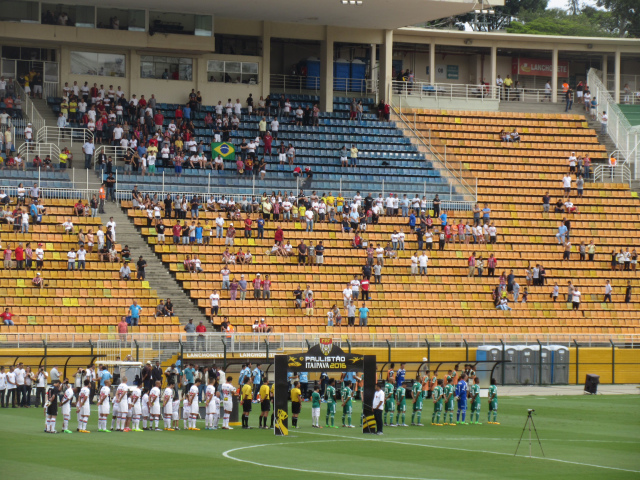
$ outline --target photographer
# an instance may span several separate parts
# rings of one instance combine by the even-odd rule
[[[86,371],[82,367],[78,367],[77,371],[74,375],[74,388],[76,391],[76,395],[78,395],[80,390],[82,387],[84,380],[86,376]]]

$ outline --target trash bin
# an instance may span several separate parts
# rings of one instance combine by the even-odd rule
[[[539,365],[540,350],[538,345],[524,346],[520,346],[516,347],[519,354],[519,374],[518,383],[525,385],[535,385],[537,381]]]

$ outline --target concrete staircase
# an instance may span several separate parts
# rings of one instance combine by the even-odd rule
[[[151,288],[156,290],[160,298],[165,300],[169,297],[174,305],[174,311],[179,317],[182,324],[186,324],[191,317],[195,324],[202,320],[211,330],[211,324],[200,309],[192,302],[188,294],[182,288],[142,236],[133,223],[117,203],[106,202],[105,207],[105,213],[100,217],[106,222],[112,216],[116,224],[116,241],[123,246],[128,245],[131,251],[132,262],[137,262],[140,255],[147,262],[146,273],[146,278]]]

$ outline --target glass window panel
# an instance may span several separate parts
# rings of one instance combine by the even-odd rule
[[[52,82],[57,83],[59,78],[58,71],[59,71],[59,67],[58,63],[52,62],[45,62],[44,67],[44,82]]]
[[[128,18],[129,22],[128,29],[131,31],[145,31],[146,27],[145,22],[146,24],[146,15],[144,10],[129,10],[129,16]]]
[[[212,16],[210,15],[195,15],[195,26],[194,35],[199,36],[212,36],[213,25]]]
[[[91,75],[125,77],[125,55],[85,52],[75,52],[70,52],[71,73],[79,75]]]
[[[140,56],[140,61],[143,62],[153,62],[155,57],[151,56]]]
[[[75,7],[76,19],[76,26],[78,27],[95,28],[95,7],[89,6],[81,6],[79,5]]]
[[[207,68],[208,72],[224,72],[224,64],[225,62],[217,60],[209,60],[207,63]]]
[[[39,21],[38,14],[39,6],[37,1],[4,0],[0,0],[0,21],[31,23],[38,23]]]
[[[141,77],[144,78],[154,78],[154,66],[153,62],[141,62]]]
[[[241,63],[239,62],[225,62],[225,71],[228,73],[241,73]]]
[[[192,59],[190,58],[180,58],[179,61],[180,64],[183,65],[192,65]]]
[[[6,59],[2,58],[2,65],[1,74],[7,78],[15,78],[16,74],[16,60]]]
[[[242,65],[242,73],[245,74],[245,73],[250,74],[257,74],[258,72],[258,65],[257,63],[249,62],[243,62]]]

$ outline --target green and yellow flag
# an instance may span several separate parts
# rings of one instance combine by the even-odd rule
[[[220,143],[218,142],[214,142],[211,144],[212,156],[214,159],[219,155],[226,160],[235,160],[235,148],[233,144],[225,142]]]

